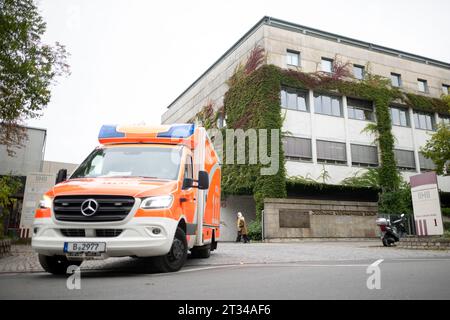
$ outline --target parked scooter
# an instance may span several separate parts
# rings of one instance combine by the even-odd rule
[[[404,214],[401,214],[401,218],[390,223],[390,219],[382,218],[377,218],[377,224],[380,228],[382,233],[381,238],[382,242],[385,247],[389,247],[399,241],[401,237],[406,234],[406,229],[404,221]]]

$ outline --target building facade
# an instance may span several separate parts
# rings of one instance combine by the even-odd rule
[[[76,164],[47,161],[44,160],[47,133],[46,129],[29,127],[25,127],[27,138],[23,142],[23,147],[14,149],[15,155],[10,157],[4,145],[0,145],[0,176],[7,176],[11,175],[20,179],[22,186],[18,193],[13,196],[17,201],[8,208],[9,214],[5,216],[4,226],[6,231],[12,236],[16,236],[29,237],[30,233],[24,233],[19,230],[24,221],[24,216],[27,216],[27,221],[31,221],[34,216],[34,212],[44,192],[37,188],[34,177],[45,176],[49,177],[49,185],[53,185],[58,171],[63,168],[68,169],[69,173],[74,171],[77,166]],[[29,196],[34,193],[34,197]]]
[[[198,79],[169,105],[168,110],[162,115],[162,123],[173,123],[190,121],[210,100],[216,106],[221,106],[228,87],[226,83],[240,63],[244,63],[251,50],[257,46],[264,48],[268,63],[282,68],[311,72],[321,71],[331,72],[333,63],[336,59],[349,64],[356,79],[361,78],[368,72],[391,79],[393,85],[407,92],[438,98],[443,94],[448,94],[450,86],[450,63],[443,62],[310,28],[268,17],[264,17]],[[372,134],[363,132],[367,124],[374,121],[375,113],[371,104],[361,100],[344,97],[318,95],[312,91],[300,91],[283,88],[280,94],[282,107],[286,115],[283,130],[288,131],[293,135],[285,143],[288,175],[317,178],[325,166],[330,175],[329,183],[338,184],[344,179],[358,173],[362,168],[378,166],[378,154]],[[450,121],[448,116],[435,113],[419,112],[400,105],[391,105],[392,130],[395,140],[395,154],[404,178],[433,168],[433,164],[422,156],[419,151],[429,138],[438,123]],[[443,191],[450,191],[450,179],[440,177],[439,182]]]
[[[450,83],[450,63],[443,62],[314,29],[265,16],[215,63],[189,87],[171,103],[162,117],[162,123],[181,123],[191,120],[208,103],[212,102],[216,106],[222,106],[224,96],[228,89],[226,82],[232,75],[240,63],[244,63],[252,49],[259,46],[265,49],[266,63],[285,69],[293,69],[308,73],[317,71],[332,72],[333,65],[336,60],[348,64],[355,78],[362,79],[367,72],[390,79],[392,86],[399,87],[402,91],[437,98],[449,93]],[[344,179],[359,173],[365,168],[379,166],[379,153],[372,134],[363,132],[368,123],[375,121],[375,110],[371,102],[343,96],[321,95],[311,90],[305,91],[282,88],[280,93],[282,109],[286,115],[283,129],[292,135],[284,141],[287,175],[300,176],[316,179],[325,167],[330,177],[329,183],[338,184]],[[433,169],[433,163],[421,155],[420,149],[430,137],[439,122],[450,122],[449,115],[417,111],[402,105],[391,105],[392,131],[395,138],[395,154],[398,166],[407,182],[410,175]],[[440,189],[450,192],[450,177],[439,177]]]

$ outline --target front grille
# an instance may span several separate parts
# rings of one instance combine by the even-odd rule
[[[123,230],[121,229],[95,229],[95,232],[91,234],[94,237],[99,237],[103,238],[112,237],[117,237],[121,234]],[[60,229],[61,233],[66,237],[84,237],[89,236],[90,231],[87,235],[84,229]]]
[[[115,237],[119,236],[122,232],[124,230],[118,229],[96,229],[96,237]]]
[[[55,218],[60,221],[85,222],[99,222],[120,221],[126,218],[133,206],[135,201],[134,197],[124,196],[103,196],[97,195],[89,196],[83,195],[85,196],[59,196],[54,198],[54,208]],[[82,215],[81,208],[82,203],[89,199],[94,199],[98,204],[98,210],[91,216]]]
[[[61,229],[61,232],[64,236],[69,237],[85,237],[85,230],[83,229]]]

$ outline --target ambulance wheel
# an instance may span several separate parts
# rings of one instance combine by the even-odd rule
[[[199,247],[195,247],[191,249],[191,255],[194,259],[195,258],[205,259],[210,257],[211,249],[211,245],[204,245],[206,246]]]
[[[39,260],[40,264],[45,271],[52,274],[59,275],[65,275],[67,272],[67,268],[72,265],[80,266],[82,262],[83,261],[70,261],[64,256],[48,256],[40,254],[39,255]]]
[[[175,272],[181,269],[184,264],[185,264],[187,257],[188,246],[185,232],[181,228],[177,228],[173,242],[170,250],[168,254],[161,256],[153,258],[153,265],[157,271],[164,273],[171,272]]]

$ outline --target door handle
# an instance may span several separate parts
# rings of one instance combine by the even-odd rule
[[[191,202],[196,201],[196,198],[191,198],[181,197],[180,199],[180,203]]]

